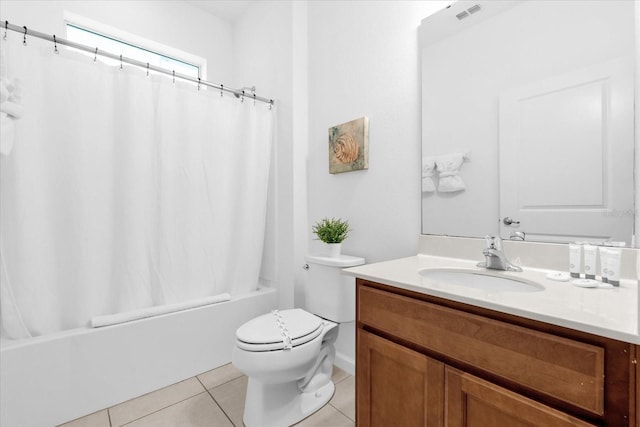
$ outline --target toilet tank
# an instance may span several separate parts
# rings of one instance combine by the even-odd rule
[[[345,255],[340,255],[336,257],[331,257],[320,255],[307,255],[305,259],[307,263],[306,300],[306,307],[308,311],[326,319],[336,322],[347,322],[355,320],[355,278],[341,273],[341,269],[365,264],[364,258]]]

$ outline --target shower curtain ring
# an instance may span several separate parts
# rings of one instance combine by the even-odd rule
[[[147,61],[146,66],[146,75],[148,78],[149,74],[149,64]]]
[[[8,22],[6,19],[5,21],[5,30],[3,38],[4,41],[5,39],[6,41],[7,37]]]
[[[26,38],[27,32],[27,27],[25,26],[23,26],[24,30],[23,41],[23,45],[26,46],[27,44]]]
[[[57,42],[56,37],[57,36],[53,35],[54,45],[54,52],[55,54],[59,54],[59,53],[57,46]]]
[[[122,54],[120,54],[120,70],[123,70],[123,63]]]
[[[223,97],[223,92],[224,86],[222,83],[220,86],[220,96]]]
[[[93,61],[94,63],[98,61],[97,60],[98,47],[96,47],[95,50],[94,57],[94,61]]]
[[[273,106],[273,102],[274,103],[272,99],[270,99],[269,104],[269,110],[272,110]]]
[[[256,103],[256,95],[257,94],[253,93],[254,105],[255,107]]]
[[[241,101],[242,104],[244,102],[244,98],[245,92],[246,91],[242,90]]]
[[[202,78],[198,77],[198,83],[197,88],[199,92],[200,89],[200,85],[201,79]]]
[[[172,71],[173,77],[173,83],[175,83],[175,70]]]

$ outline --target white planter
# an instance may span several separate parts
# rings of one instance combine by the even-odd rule
[[[329,243],[327,244],[328,248],[328,256],[332,258],[335,258],[340,256],[341,252],[341,243]]]

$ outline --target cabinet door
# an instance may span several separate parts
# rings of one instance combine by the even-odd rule
[[[387,427],[391,426],[414,427],[439,427],[443,426],[444,390],[444,364],[421,354],[360,329],[357,329],[356,397],[357,425],[361,427]]]
[[[446,366],[445,373],[445,405],[446,427],[493,427],[497,426],[524,427],[543,426],[547,427],[594,426],[590,424],[559,411],[466,373]]]

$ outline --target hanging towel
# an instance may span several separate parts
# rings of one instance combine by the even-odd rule
[[[222,294],[184,302],[146,308],[116,314],[96,316],[91,319],[91,327],[94,328],[102,327],[146,318],[176,312],[231,300],[230,294],[226,293]]]
[[[459,174],[461,166],[465,159],[465,155],[461,153],[453,153],[436,157],[435,161],[439,176],[438,192],[455,192],[465,190],[466,186]]]
[[[435,185],[433,179],[434,174],[436,166],[434,157],[422,157],[422,175],[421,173],[422,181],[422,192],[435,192]]]

